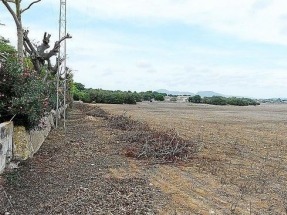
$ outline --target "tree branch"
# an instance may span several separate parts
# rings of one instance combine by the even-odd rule
[[[29,55],[32,55],[32,49],[31,51],[27,44],[25,40],[24,42],[24,45],[25,51],[29,53]]]
[[[17,17],[16,13],[15,13],[8,3],[8,2],[15,3],[15,1],[11,0],[1,0],[2,2],[5,6],[12,16],[16,24],[17,28],[21,28],[21,24]]]
[[[68,39],[72,38],[72,36],[68,34],[66,36],[62,37],[59,41],[55,42],[54,48],[47,53],[44,53],[43,58],[45,60],[46,60],[55,55],[59,52],[60,47],[60,43],[66,39]]]
[[[41,70],[41,65],[40,65],[38,53],[34,47],[29,39],[28,35],[29,31],[27,30],[25,30],[23,35],[24,39],[24,45],[25,49],[31,56],[32,62],[36,71],[39,73]]]
[[[50,49],[49,43],[51,35],[46,33],[46,31],[43,38],[43,43],[39,46],[37,47],[37,51],[39,55],[40,56],[44,56],[45,52],[45,49],[46,51],[49,47]]]
[[[29,31],[27,30],[25,30],[23,35],[24,39],[24,41],[27,45],[28,48],[29,46],[29,48],[33,54],[37,57],[37,52],[32,44],[29,39],[28,35]]]
[[[61,38],[60,41],[58,41],[59,44],[66,39],[71,39],[72,37],[68,32],[67,35]]]
[[[7,56],[6,58],[5,53],[1,53],[0,51],[0,61],[1,63],[1,58],[5,60],[7,60]]]
[[[21,9],[21,13],[25,12],[26,10],[30,9],[31,6],[36,3],[40,2],[42,0],[37,0],[33,2],[32,2],[28,7],[22,10]]]
[[[56,63],[53,67],[51,64],[50,60],[46,60],[48,61],[48,68],[51,72],[52,76],[53,75],[57,74],[59,65],[61,65],[64,60],[66,59],[62,58],[58,59],[60,58],[56,58]]]

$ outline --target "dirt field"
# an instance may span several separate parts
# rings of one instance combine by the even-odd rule
[[[244,107],[197,105],[173,103],[157,103],[153,102],[134,105],[106,105],[102,104],[74,106],[73,110],[69,111],[66,134],[60,129],[52,131],[38,153],[31,159],[20,164],[20,168],[0,176],[0,214],[126,214],[147,214],[176,215],[238,214],[279,215],[286,214],[287,206],[287,154],[286,119],[287,105],[263,105],[255,107]],[[160,164],[152,163],[147,160],[139,160],[125,157],[125,149],[129,146],[129,142],[121,141],[119,137],[128,134],[124,131],[110,127],[106,117],[92,116],[88,114],[91,109],[99,110],[94,106],[98,106],[110,113],[119,115],[124,114],[136,120],[147,122],[153,129],[162,130],[174,128],[184,138],[198,143],[199,147],[197,152],[186,162],[180,162],[172,164]]]
[[[98,105],[103,109],[114,114],[124,114],[130,116],[134,119],[147,122],[156,129],[164,129],[175,128],[183,138],[201,142],[201,146],[199,151],[193,159],[187,163],[178,165],[160,165],[155,168],[144,170],[148,173],[150,182],[172,198],[169,207],[163,208],[162,214],[259,214],[287,214],[287,173],[286,169],[287,163],[287,138],[286,134],[287,126],[286,114],[287,110],[287,105],[265,105],[245,107],[223,106],[197,105],[182,103],[154,103],[142,103],[135,105]]]

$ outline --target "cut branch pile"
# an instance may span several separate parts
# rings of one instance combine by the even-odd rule
[[[102,109],[98,107],[96,107],[86,113],[88,116],[98,117],[102,117],[103,118],[108,119],[109,113],[108,113]]]
[[[127,141],[132,145],[126,148],[126,156],[135,157],[139,159],[153,159],[162,161],[167,162],[175,162],[181,160],[181,161],[186,160],[195,152],[195,145],[193,142],[184,140],[185,139],[181,138],[175,130],[162,131],[153,130],[143,131],[133,132],[132,135],[127,134],[126,135],[121,135],[121,140]]]
[[[180,137],[178,133],[174,129],[168,130],[154,130],[146,123],[141,122],[133,120],[131,118],[124,115],[116,116],[113,115],[108,118],[108,124],[110,128],[119,129],[125,131],[124,133],[118,136],[118,141],[124,141],[130,144],[125,148],[125,156],[132,157],[140,159],[144,159],[155,160],[163,162],[173,162],[186,160],[194,154],[196,150],[196,145],[193,141],[188,141]]]
[[[90,106],[83,104],[76,104],[81,106],[81,110],[87,114],[85,115],[96,117],[101,117],[107,120],[107,124],[109,128],[113,129],[117,129],[123,131],[117,136],[117,140],[126,143],[124,149],[126,157],[131,157],[139,159],[145,159],[156,162],[161,163],[181,161],[184,161],[191,157],[196,151],[197,147],[197,143],[192,141],[183,139],[174,129],[166,130],[156,130],[150,127],[146,122],[142,122],[134,120],[124,114],[120,115],[111,115],[99,107],[97,106]]]
[[[121,115],[117,115],[119,116],[113,115],[108,118],[108,125],[110,128],[123,130],[126,131],[133,131],[137,130],[140,131],[145,130],[149,130],[149,126],[145,123],[133,120],[129,117],[125,116],[125,114]]]
[[[97,108],[96,106],[87,105],[87,104],[80,102],[74,102],[73,104],[73,108],[79,109],[79,110],[87,115],[88,115],[89,112]]]

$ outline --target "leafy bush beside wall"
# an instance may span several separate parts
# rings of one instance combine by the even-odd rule
[[[0,67],[0,122],[6,121],[12,119],[15,125],[22,125],[27,128],[31,128],[38,125],[45,113],[55,108],[56,100],[56,92],[55,81],[50,81],[49,83],[43,82],[43,75],[38,73],[34,70],[29,58],[25,59],[23,67],[19,64],[15,54],[16,53],[15,49],[4,41],[0,41],[1,64]]]

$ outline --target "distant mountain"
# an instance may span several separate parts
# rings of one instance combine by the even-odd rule
[[[166,93],[167,95],[171,95],[169,94],[174,95],[187,95],[194,96],[195,94],[190,92],[178,91],[171,91],[164,89],[158,89],[160,90],[156,90],[156,92],[161,93]]]
[[[196,93],[181,91],[171,91],[164,89],[158,89],[160,90],[156,90],[156,92],[161,93],[165,93],[169,95],[171,94],[172,95],[191,95],[189,96],[200,95],[202,97],[208,97],[217,96],[221,96],[228,97],[228,96],[212,91],[200,91],[195,94]]]
[[[225,95],[211,91],[200,91],[196,93],[196,95],[200,95],[201,97],[205,97],[220,96],[225,96]]]

